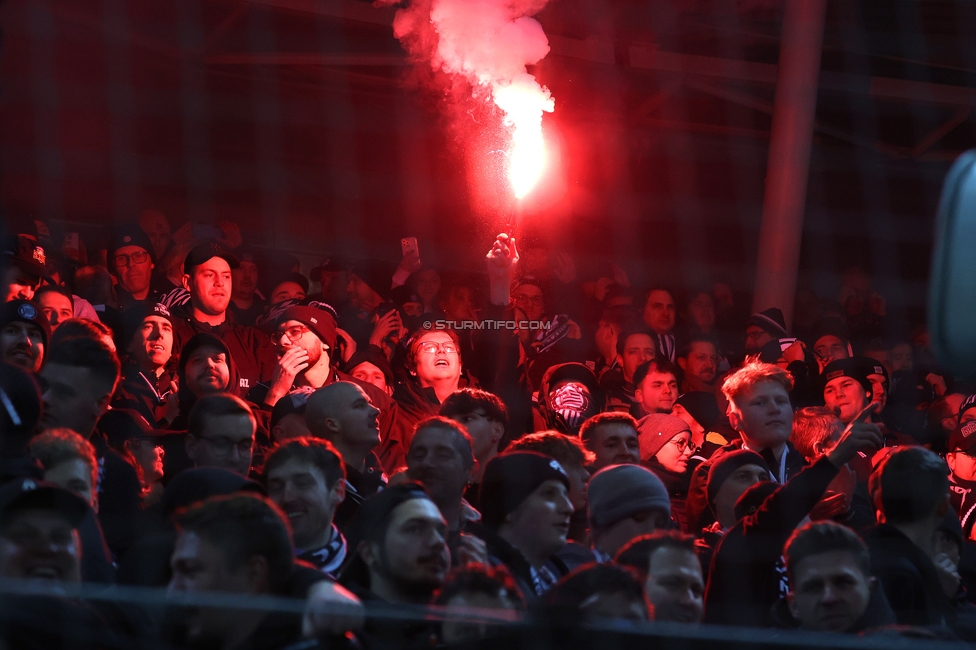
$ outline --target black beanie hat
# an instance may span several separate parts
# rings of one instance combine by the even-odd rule
[[[514,510],[543,483],[549,480],[559,480],[569,489],[569,479],[563,468],[555,459],[536,452],[523,451],[503,454],[491,460],[487,465],[483,476],[479,494],[479,499],[484,525],[493,530],[497,530],[504,522],[507,515]]]
[[[47,346],[51,333],[50,324],[48,320],[41,312],[37,304],[31,301],[20,299],[1,304],[0,309],[0,329],[13,322],[22,322],[37,326],[41,331],[44,345]]]
[[[826,388],[826,384],[832,380],[841,377],[849,377],[858,381],[869,395],[873,395],[873,388],[869,379],[865,367],[853,358],[848,358],[833,361],[826,366],[821,376],[822,383]]]
[[[750,318],[747,325],[760,327],[775,338],[783,338],[788,336],[785,324],[785,319],[782,311],[777,308],[770,308],[754,314]]]
[[[142,302],[134,305],[123,312],[123,334],[126,347],[131,343],[134,336],[141,328],[146,318],[151,316],[155,316],[163,318],[169,321],[171,325],[175,327],[173,316],[167,306],[161,303]]]
[[[722,484],[737,470],[746,465],[755,465],[768,469],[766,462],[760,454],[746,449],[741,449],[721,456],[713,463],[709,471],[706,483],[707,496],[709,504],[713,503]]]

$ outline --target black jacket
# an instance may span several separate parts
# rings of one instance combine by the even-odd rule
[[[824,456],[815,463],[801,471],[770,495],[754,513],[738,521],[723,537],[713,556],[705,599],[705,623],[731,625],[772,626],[771,609],[783,591],[785,575],[780,566],[783,548],[792,533],[821,498],[839,470]]]
[[[692,473],[686,502],[687,532],[696,536],[706,527],[715,521],[715,515],[708,503],[707,496],[707,477],[712,464],[723,455],[741,449],[743,441],[739,438],[718,449],[710,456],[708,460],[698,465]],[[807,463],[806,459],[795,449],[791,442],[787,442],[786,473],[784,480],[788,480],[799,472]],[[779,467],[771,460],[771,453],[768,449],[760,452],[763,457],[767,459],[767,464],[772,472],[778,472]]]
[[[144,374],[134,360],[128,360],[122,364],[121,380],[112,400],[112,408],[126,408],[136,410],[155,428],[164,428],[169,424],[163,421],[168,400],[178,398],[172,390],[172,380],[176,377],[175,356],[158,378]]]
[[[544,593],[552,585],[533,578],[533,568],[521,552],[500,536],[496,532],[477,522],[468,522],[465,527],[465,531],[475,535],[486,543],[489,559],[489,564],[493,566],[503,565],[508,568],[527,601],[533,601]],[[556,580],[568,574],[570,570],[564,561],[556,556],[552,556],[546,565],[545,570]]]
[[[176,321],[174,329],[174,356],[180,352],[184,343],[197,333],[210,333],[221,339],[227,347],[237,367],[239,373],[237,387],[229,387],[230,391],[242,398],[261,382],[270,380],[277,362],[276,356],[269,337],[258,329],[239,325],[235,322],[232,311],[226,311],[226,321],[215,327],[189,318],[185,321]]]
[[[888,524],[880,524],[866,538],[871,557],[872,573],[881,583],[900,625],[946,627],[952,622],[952,605],[943,592],[935,566],[925,552],[895,527]]]

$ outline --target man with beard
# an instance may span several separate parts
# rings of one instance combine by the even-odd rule
[[[311,435],[329,441],[341,455],[346,471],[346,497],[334,516],[336,523],[342,530],[351,521],[362,503],[386,485],[386,478],[373,451],[378,446],[380,439],[378,422],[379,410],[372,403],[370,398],[358,384],[342,381],[329,384],[319,389],[310,396],[306,404],[306,421]]]
[[[346,540],[333,522],[335,511],[345,497],[345,469],[339,454],[331,444],[324,440],[302,436],[277,445],[268,455],[262,473],[269,497],[286,515],[292,529],[298,558],[311,563],[323,573],[335,576],[348,555]]]
[[[679,394],[678,390],[677,369],[672,363],[664,359],[654,359],[638,367],[634,375],[634,379],[636,407],[631,410],[631,414],[638,418],[651,414],[665,414],[670,415]]]
[[[232,270],[239,267],[238,259],[218,243],[204,243],[195,247],[187,254],[184,264],[183,286],[190,294],[190,315],[186,321],[181,321],[177,328],[177,342],[180,346],[197,333],[209,333],[221,339],[234,359],[239,375],[230,390],[243,398],[262,381],[270,380],[275,367],[274,352],[266,336],[255,328],[243,326],[234,321],[233,312],[228,310],[233,289]]]
[[[15,366],[29,373],[38,373],[44,361],[44,354],[50,334],[50,325],[35,303],[25,300],[17,299],[0,305],[0,360]]]
[[[149,238],[138,224],[122,224],[114,230],[107,249],[108,268],[118,281],[116,290],[120,307],[124,310],[150,298],[152,272],[155,267],[155,256],[153,247]]]
[[[480,519],[480,514],[464,500],[465,489],[470,483],[476,464],[472,449],[472,440],[460,424],[440,416],[435,416],[419,423],[407,455],[407,478],[423,486],[449,525],[449,545],[455,565],[462,566],[470,562],[485,562],[488,557],[483,541],[464,533],[466,522]]]
[[[683,378],[682,387],[682,392],[698,391],[716,393],[720,387],[717,381],[718,356],[716,343],[710,338],[702,335],[694,335],[682,347],[677,360],[678,365],[682,371]]]
[[[366,501],[357,516],[357,526],[362,538],[357,554],[343,572],[341,583],[366,602],[380,602],[392,604],[427,604],[436,590],[443,585],[450,566],[450,552],[447,544],[448,526],[435,504],[418,484],[406,483],[385,489]],[[367,619],[363,635],[366,647],[410,648],[428,644],[434,630],[431,623],[405,623],[398,621],[380,621]]]
[[[334,358],[337,340],[336,314],[328,304],[312,300],[288,307],[277,317],[277,330],[272,337],[275,344],[278,361],[264,397],[257,391],[251,394],[255,401],[273,407],[282,397],[295,390],[316,390],[340,382],[359,386],[379,412],[380,444],[377,455],[385,470],[391,473],[403,467],[405,448],[402,439],[405,424],[401,421],[399,406],[386,392],[367,382],[359,380],[337,370],[334,366],[340,359]],[[346,461],[348,467],[357,468],[359,464]]]

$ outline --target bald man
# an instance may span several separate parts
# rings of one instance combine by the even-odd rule
[[[369,397],[361,386],[348,381],[338,381],[319,388],[308,399],[305,417],[311,435],[330,441],[339,452],[346,466],[346,498],[336,512],[335,523],[342,531],[348,525],[361,503],[386,485],[386,478],[373,451],[380,443],[379,421],[380,410],[373,405]]]

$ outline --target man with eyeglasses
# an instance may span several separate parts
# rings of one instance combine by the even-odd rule
[[[393,396],[399,405],[401,420],[406,431],[412,432],[417,422],[437,414],[442,402],[464,385],[462,381],[459,339],[452,330],[423,330],[410,342],[406,364],[412,381],[405,382],[395,389]]]
[[[250,470],[257,422],[249,406],[241,399],[226,393],[218,393],[200,398],[190,412],[187,436],[185,442],[187,454],[193,462],[195,467],[215,467],[224,468],[246,477]]]
[[[117,292],[120,306],[123,310],[148,300],[152,292],[150,287],[155,261],[152,244],[149,238],[137,223],[122,224],[114,231],[107,250],[107,259],[109,270],[118,279]]]
[[[375,386],[337,370],[336,365],[342,361],[335,352],[337,340],[337,317],[331,305],[315,300],[307,300],[283,310],[277,320],[277,328],[272,337],[278,360],[263,397],[257,391],[250,396],[257,402],[272,408],[282,397],[295,390],[316,390],[340,381],[354,384],[364,392],[372,406],[379,410],[378,422],[380,443],[375,452],[384,470],[391,474],[404,466],[406,445],[402,443],[402,424],[399,417],[398,404],[387,393]]]

